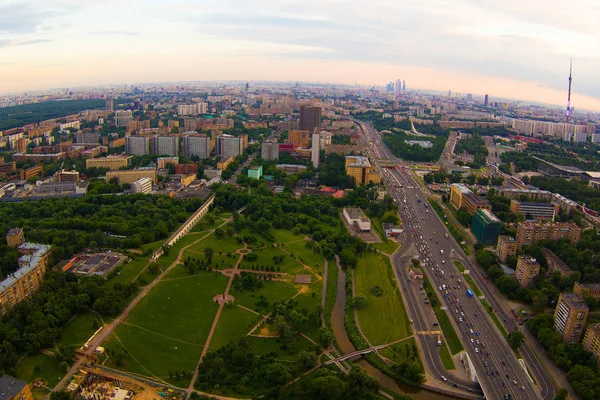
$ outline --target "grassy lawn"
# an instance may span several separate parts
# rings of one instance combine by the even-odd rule
[[[225,306],[220,315],[217,327],[210,343],[210,350],[215,350],[228,343],[228,342],[237,340],[242,337],[245,337],[250,330],[258,321],[261,317],[240,307]]]
[[[263,287],[255,291],[243,291],[241,292],[237,291],[232,287],[230,292],[235,298],[235,302],[250,309],[258,311],[256,307],[256,303],[259,299],[261,295],[266,297],[269,303],[269,308],[271,307],[273,302],[283,300],[288,300],[296,294],[300,289],[295,285],[287,282],[277,281],[263,281]]]
[[[256,354],[261,355],[274,350],[277,354],[275,358],[279,360],[294,362],[298,359],[299,353],[302,351],[313,351],[314,345],[304,338],[300,336],[290,345],[287,345],[288,349],[281,349],[286,347],[283,342],[276,338],[263,338],[248,336],[246,339],[250,345],[251,348]]]
[[[310,267],[312,267],[317,271],[322,271],[324,263],[324,258],[322,254],[315,253],[314,251],[305,247],[307,242],[306,240],[302,242],[291,243],[285,245],[285,249],[296,256],[296,258],[302,262]]]
[[[468,283],[470,287],[473,291],[476,296],[478,297],[483,296],[482,292],[480,290],[477,286],[472,278],[469,274],[463,274],[463,275],[465,279]],[[465,272],[465,268],[460,261],[454,261],[454,263],[461,272]]]
[[[258,258],[253,261],[249,261],[243,260],[242,263],[245,269],[251,269],[251,265],[258,266],[262,265],[267,266],[279,266],[281,271],[289,274],[308,273],[308,272],[299,262],[295,260],[289,255],[279,248],[275,247],[265,247],[267,248],[260,249],[253,252]],[[272,261],[274,256],[283,256],[283,262],[276,264]]]
[[[371,226],[375,229],[382,241],[383,242],[372,245],[376,248],[388,254],[392,254],[398,247],[398,243],[387,239],[382,227],[380,218],[371,218],[372,222]],[[398,216],[396,210],[390,210],[385,212],[383,218],[392,215]]]
[[[237,242],[235,237],[230,238],[226,236],[220,239],[218,239],[213,233],[199,242],[192,246],[188,249],[199,253],[203,253],[205,248],[209,247],[213,249],[215,255],[218,255],[220,253],[225,254],[229,252],[234,252],[238,249],[244,247],[244,245]],[[203,254],[192,253],[197,257]],[[195,239],[198,239],[202,236],[200,236]]]
[[[358,265],[354,271],[355,277],[355,290],[356,296],[362,296],[367,300],[366,305],[357,312],[361,329],[373,345],[384,344],[408,337],[411,333],[410,323],[397,286],[389,260],[385,256],[375,253],[368,253],[367,255],[359,259]],[[376,285],[383,290],[383,294],[378,297],[370,292]]]
[[[301,311],[305,309],[310,313],[318,312],[321,304],[322,296],[323,281],[318,281],[313,277],[311,285],[301,285],[307,291],[299,295],[295,298],[297,310]],[[302,332],[317,342],[319,338],[319,327],[311,327],[302,330]]]
[[[275,239],[275,242],[279,244],[284,243],[292,242],[293,241],[305,239],[303,235],[295,235],[291,230],[281,229],[274,229],[270,232],[274,235]]]
[[[96,321],[98,327],[103,326],[100,319],[96,314],[89,312],[77,314],[62,331],[60,337],[60,343],[67,344],[75,347],[79,347],[85,343],[98,328],[94,329],[94,321]]]
[[[452,359],[452,357],[445,343],[444,343],[439,347],[440,351],[440,357],[446,370],[452,370],[456,369],[456,368]]]
[[[47,381],[47,386],[53,388],[65,374],[65,372],[59,368],[59,364],[56,358],[54,357],[43,354],[27,355],[19,364],[17,368],[15,377],[28,383],[37,378],[41,378]]]
[[[110,279],[110,283],[122,283],[126,284],[132,282],[133,280],[146,266],[148,264],[149,256],[145,257],[141,257],[132,259],[132,261],[122,266],[121,270],[117,275]]]
[[[337,293],[337,289],[338,271],[335,261],[328,261],[328,273],[326,294],[325,311],[325,319],[327,324],[330,324],[331,313],[336,300]]]
[[[434,287],[432,287],[430,281],[425,274],[424,279],[426,283],[424,286],[430,301],[434,299],[437,304],[434,308],[435,314],[444,337],[452,355],[456,354],[464,349],[454,329],[446,312],[440,308],[440,300]]]
[[[390,255],[399,247],[398,243],[391,240],[387,240],[383,243],[379,243],[373,244],[374,247],[383,252]]]
[[[420,359],[416,342],[415,338],[411,338],[396,344],[392,346],[386,348],[380,351],[383,356],[397,363],[406,362],[412,362],[417,363],[420,367],[421,371],[424,371],[424,368]]]
[[[206,339],[218,307],[212,300],[215,295],[224,291],[228,278],[220,274],[205,272],[200,272],[185,279],[162,282],[156,285],[148,295],[144,297],[124,322],[149,330],[144,336],[155,336],[151,332],[193,343],[203,345]]]

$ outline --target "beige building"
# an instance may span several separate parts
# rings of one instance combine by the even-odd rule
[[[109,181],[113,178],[117,178],[119,184],[131,184],[139,179],[144,178],[150,178],[153,182],[157,182],[157,177],[155,169],[135,169],[131,170],[127,170],[111,171],[107,172],[106,176],[106,180]]]
[[[535,259],[527,255],[525,256],[519,256],[515,274],[516,279],[517,279],[522,287],[526,287],[530,285],[535,277],[539,275],[540,269],[540,265]]]
[[[480,209],[485,209],[491,212],[492,208],[490,203],[485,199],[474,193],[466,186],[462,184],[454,184],[451,186],[450,201],[457,210],[463,208],[471,214]]]
[[[114,155],[101,158],[92,158],[86,159],[86,168],[107,168],[110,170],[117,170],[120,168],[128,166],[132,156],[120,155]]]
[[[11,247],[17,247],[24,243],[24,232],[22,228],[11,228],[7,233],[6,237],[7,245]]]
[[[597,363],[600,365],[600,324],[592,324],[588,326],[588,327],[584,336],[583,342],[583,346],[586,351],[593,353],[596,358]]]
[[[546,259],[548,267],[547,274],[550,275],[556,271],[560,272],[562,278],[566,277],[572,274],[572,269],[549,249],[545,247],[542,251]]]
[[[225,159],[218,162],[217,165],[217,169],[221,170],[225,170],[234,160],[234,158],[233,157],[229,157]]]
[[[166,169],[168,164],[178,165],[179,163],[179,157],[159,157],[157,160],[157,169]]]
[[[367,157],[359,156],[347,156],[345,159],[345,163],[346,173],[350,176],[354,178],[356,185],[367,184],[371,181],[377,184],[381,182],[380,174],[376,171],[376,167],[372,165]]]
[[[573,288],[574,293],[582,297],[588,297],[590,296],[600,300],[600,284],[583,284],[576,281]]]
[[[562,293],[559,297],[558,303],[554,315],[554,322],[555,328],[561,335],[564,341],[571,344],[578,343],[583,332],[586,322],[589,309],[581,297],[573,293]]]
[[[516,239],[518,248],[520,248],[525,245],[531,245],[540,241],[547,240],[557,240],[565,238],[569,239],[573,245],[576,245],[579,241],[582,229],[574,223],[564,223],[554,222],[556,223],[537,221],[525,221],[520,223],[519,222]]]
[[[304,148],[308,148],[311,136],[309,131],[305,130],[292,130],[288,132],[288,137],[287,142]]]
[[[499,261],[504,264],[506,263],[509,257],[516,255],[517,251],[517,244],[514,238],[507,236],[499,236],[498,242],[496,251]]]
[[[3,375],[0,379],[0,391],[2,400],[33,400],[33,396],[29,386],[27,383],[12,377],[8,375]]]

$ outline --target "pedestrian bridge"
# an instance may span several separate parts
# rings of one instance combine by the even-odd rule
[[[357,351],[346,354],[334,359],[329,360],[324,363],[325,365],[334,364],[340,362],[345,361],[355,356],[360,355],[366,354],[374,352],[376,353],[380,350],[386,347],[385,345],[382,345],[378,346],[373,346],[367,349]]]

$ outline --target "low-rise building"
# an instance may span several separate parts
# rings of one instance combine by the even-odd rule
[[[578,282],[575,282],[573,289],[574,293],[582,297],[593,297],[600,300],[600,284],[596,284],[590,283],[586,284]]]
[[[227,158],[220,160],[217,164],[217,169],[221,170],[225,170],[234,160],[235,159],[231,157],[227,157]]]
[[[562,278],[567,277],[573,273],[572,269],[551,250],[545,247],[542,251],[546,259],[547,265],[548,267],[547,274],[550,275],[555,272],[559,272]]]
[[[497,244],[502,225],[501,221],[487,209],[479,209],[473,213],[471,228],[472,232],[480,243],[487,245],[495,245]]]
[[[558,302],[554,315],[554,325],[556,330],[560,333],[563,340],[568,343],[573,344],[578,343],[585,327],[589,308],[584,302],[583,298],[576,294],[572,293],[561,293]]]
[[[554,221],[554,220],[559,208],[557,205],[551,203],[529,202],[525,202],[513,199],[511,199],[510,204],[510,211],[514,213],[520,213],[525,215],[527,219],[545,220]]]
[[[370,220],[363,212],[359,207],[343,207],[343,214],[348,224],[364,232],[369,232],[371,228],[370,227]]]
[[[133,156],[121,155],[112,155],[107,157],[97,158],[90,158],[86,159],[86,168],[107,168],[110,170],[117,170],[123,167],[127,167],[132,157]]]
[[[106,180],[109,181],[113,178],[117,178],[118,184],[131,184],[139,179],[144,178],[150,178],[153,182],[157,182],[157,176],[155,168],[150,169],[146,168],[139,168],[141,169],[126,170],[112,171],[108,171],[106,175]]]
[[[530,285],[535,277],[539,276],[540,269],[540,265],[535,258],[531,258],[533,257],[527,255],[523,256],[519,256],[518,259],[515,275],[516,278],[519,282],[522,287],[526,287]]]
[[[509,236],[499,236],[496,253],[500,262],[505,265],[509,257],[516,255],[518,249],[517,243],[515,239]]]
[[[297,164],[279,164],[274,168],[281,170],[282,170],[287,173],[296,174],[306,172],[307,168],[306,166]]]
[[[249,178],[258,179],[263,175],[263,170],[262,166],[255,166],[249,168],[247,173]]]
[[[149,178],[141,178],[132,183],[131,188],[132,186],[132,192],[138,194],[136,193],[146,194],[150,193],[152,190],[153,181]]]
[[[33,177],[35,177],[42,174],[43,173],[43,169],[42,165],[37,165],[21,170],[20,171],[20,179],[23,180],[27,180]]]
[[[3,375],[0,379],[0,391],[2,400],[33,400],[33,396],[28,384],[27,383],[12,377],[8,375]]]

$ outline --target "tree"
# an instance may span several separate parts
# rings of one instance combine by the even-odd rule
[[[71,398],[70,394],[68,392],[64,391],[53,391],[55,392],[51,392],[50,397],[51,400],[70,400]]]
[[[346,267],[351,269],[355,268],[358,262],[358,260],[355,255],[353,250],[352,250],[348,248],[343,250],[342,250],[339,255],[341,264]]]
[[[509,333],[507,337],[507,341],[511,347],[511,348],[516,349],[515,350],[519,348],[521,344],[524,339],[524,335],[521,331],[516,330],[510,333]]]
[[[315,352],[311,352],[303,351],[299,353],[298,364],[301,368],[306,369],[308,369],[313,368],[316,364],[316,356]]]
[[[206,260],[209,265],[212,263],[212,258],[214,254],[214,250],[212,248],[208,247],[207,246],[204,250],[204,255]]]
[[[327,328],[322,326],[319,330],[319,340],[321,347],[326,348],[330,346],[332,344],[334,337],[333,333]]]
[[[366,306],[367,302],[366,298],[363,296],[359,296],[361,295],[354,297],[352,300],[352,304],[355,308],[360,309],[364,308]]]
[[[568,391],[566,388],[563,388],[559,389],[555,396],[554,400],[567,400],[569,392]]]

